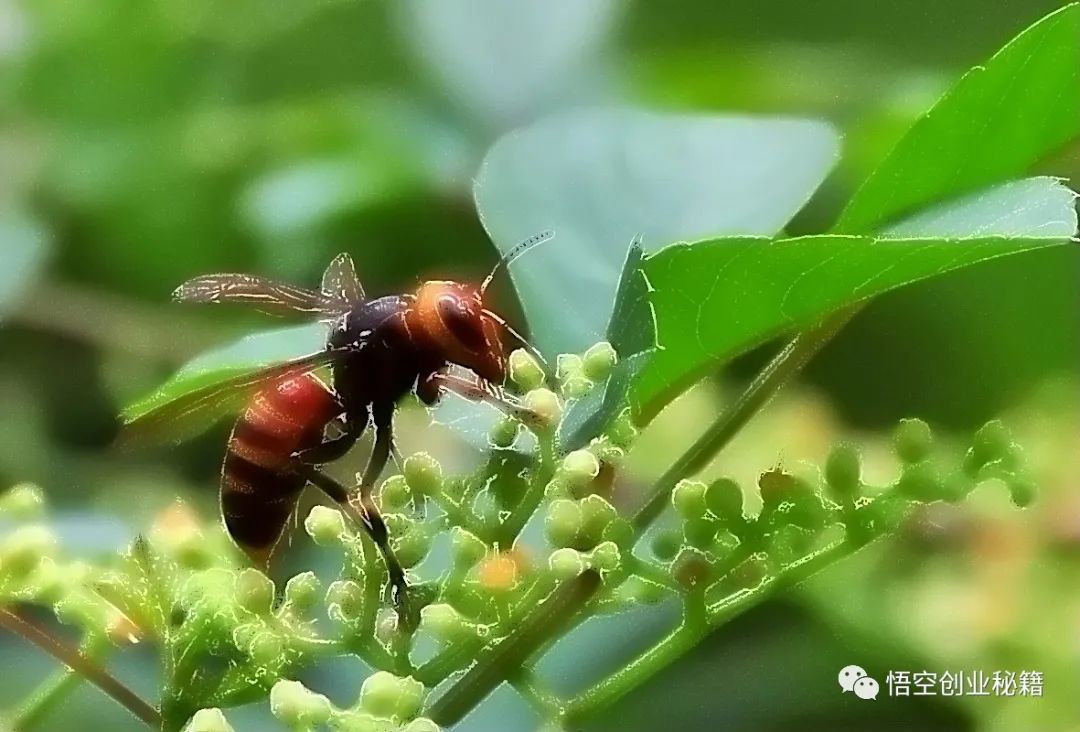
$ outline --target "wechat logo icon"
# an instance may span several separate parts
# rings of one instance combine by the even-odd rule
[[[838,681],[843,693],[852,692],[862,700],[876,699],[880,689],[878,682],[869,676],[864,669],[856,665],[847,665],[839,672]]]

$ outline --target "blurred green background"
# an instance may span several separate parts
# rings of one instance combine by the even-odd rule
[[[845,135],[843,162],[789,229],[793,233],[820,231],[895,140],[961,74],[1062,1],[1046,0],[951,0],[618,3],[613,0],[266,0],[0,1],[0,486],[31,480],[47,489],[70,547],[85,553],[118,547],[181,495],[211,517],[226,425],[175,449],[124,455],[110,450],[120,406],[155,386],[190,356],[267,322],[244,312],[179,308],[167,300],[172,288],[193,274],[247,270],[310,284],[337,251],[351,251],[370,294],[410,289],[424,276],[480,277],[496,258],[475,213],[469,188],[485,148],[501,134],[542,114],[572,105],[620,101],[664,109],[795,115],[828,119]],[[856,436],[873,448],[896,419],[914,414],[957,434],[1002,412],[1014,420],[1045,481],[1041,506],[1021,515],[992,498],[923,518],[888,546],[879,546],[722,630],[683,664],[624,702],[597,729],[653,729],[667,723],[689,730],[1080,730],[1080,499],[1077,495],[1077,369],[1080,362],[1080,252],[1065,247],[988,263],[889,295],[869,306],[733,450],[727,469],[753,475],[780,460],[821,459],[833,439]],[[836,691],[835,671],[850,662],[871,670],[1031,669],[1048,676],[1043,699],[855,700]],[[663,416],[636,458],[644,475],[654,471],[715,410],[725,386],[751,374],[763,357],[752,353]],[[128,729],[123,713],[85,690],[53,722],[57,729]],[[0,696],[6,705],[35,684],[51,662],[1,638],[0,671],[25,670]],[[529,728],[531,723],[510,697],[495,700],[463,726],[479,730]],[[1042,171],[1080,181],[1080,147],[1047,161]],[[520,310],[504,283],[497,304],[520,324]],[[341,671],[319,677],[342,689],[361,677]],[[127,676],[148,665],[150,654],[135,652]],[[404,439],[424,446],[428,432],[416,430]]]

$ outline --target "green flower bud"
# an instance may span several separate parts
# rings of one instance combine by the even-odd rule
[[[279,680],[272,688],[270,694],[270,704],[272,713],[278,720],[291,727],[311,727],[327,723],[331,716],[333,710],[327,697],[309,690],[300,682],[288,680]]]
[[[1013,477],[1007,481],[1007,485],[1012,502],[1019,508],[1026,508],[1035,500],[1037,492],[1037,487],[1035,482],[1025,477]]]
[[[608,429],[607,435],[612,442],[617,446],[625,450],[630,448],[638,438],[639,430],[633,419],[631,410],[628,408],[622,411],[616,418]]]
[[[321,588],[321,583],[313,572],[309,571],[295,575],[288,581],[285,587],[285,601],[290,605],[300,610],[307,610],[314,606],[318,601]]]
[[[721,478],[710,484],[705,493],[705,502],[708,509],[725,525],[737,519],[741,519],[743,515],[743,494],[741,489],[735,481],[729,478]]]
[[[579,449],[568,454],[562,461],[562,472],[571,483],[579,485],[587,483],[593,479],[599,474],[600,464],[596,456],[587,449]]]
[[[609,376],[617,361],[617,353],[610,343],[602,341],[595,344],[586,351],[583,357],[583,371],[588,378],[594,381],[603,381]]]
[[[601,543],[593,549],[590,555],[590,560],[593,567],[601,571],[607,572],[615,570],[619,568],[621,560],[621,554],[618,546],[614,542],[606,541]]]
[[[662,561],[671,561],[683,546],[683,536],[680,532],[669,529],[664,529],[656,532],[652,538],[651,543],[651,547],[655,556]]]
[[[236,575],[232,572],[219,567],[193,572],[181,588],[180,601],[182,607],[188,610],[194,610],[200,608],[212,613],[219,609],[231,605],[235,595],[235,583]]]
[[[583,360],[578,354],[561,354],[557,357],[556,372],[557,379],[562,382],[571,377],[583,375]]]
[[[210,708],[197,711],[188,721],[183,728],[181,732],[235,732],[233,727],[228,723],[222,711],[218,708]]]
[[[827,521],[829,514],[820,497],[807,486],[800,484],[800,489],[795,492],[786,506],[785,517],[789,523],[807,530],[814,531],[823,528]]]
[[[782,502],[789,501],[796,494],[799,488],[797,478],[779,468],[775,468],[760,474],[758,484],[764,510],[771,511],[779,507]]]
[[[894,442],[896,453],[904,463],[912,464],[925,460],[929,455],[932,442],[932,433],[928,424],[920,419],[903,419],[899,423],[894,434]]]
[[[382,483],[378,494],[379,506],[384,512],[393,513],[403,511],[412,499],[410,487],[403,475],[394,475],[385,479]]]
[[[463,617],[452,605],[445,603],[434,603],[422,608],[420,614],[420,624],[422,628],[438,639],[448,644],[453,644],[474,637],[476,633],[475,626]]]
[[[517,421],[508,417],[502,417],[492,427],[488,437],[489,441],[493,447],[503,449],[507,449],[513,446],[519,435],[521,430],[521,424]]]
[[[703,515],[696,517],[690,517],[685,520],[684,527],[684,533],[688,544],[699,549],[706,550],[710,548],[715,540],[718,529],[717,522],[707,516]]]
[[[698,481],[684,479],[677,483],[672,494],[673,505],[678,514],[684,518],[704,516],[707,509],[705,501],[706,485]]]
[[[487,547],[485,543],[473,534],[459,527],[453,527],[450,532],[451,549],[455,566],[462,570],[470,569],[487,555]]]
[[[608,525],[619,517],[616,509],[606,500],[601,496],[593,494],[588,496],[580,501],[582,520],[581,532],[593,542],[599,541]]]
[[[682,549],[674,562],[673,568],[676,581],[686,588],[692,588],[708,582],[712,574],[712,565],[708,558],[701,550],[689,547]]]
[[[619,516],[609,522],[602,532],[602,539],[606,541],[611,541],[621,547],[630,547],[634,541],[634,531],[632,526],[628,520]]]
[[[425,717],[421,717],[413,720],[402,728],[400,732],[441,732],[441,728],[433,721]]]
[[[267,666],[280,662],[284,651],[284,644],[282,639],[274,633],[266,631],[260,631],[253,634],[246,648],[246,652],[256,665]]]
[[[20,576],[32,571],[45,557],[53,554],[57,545],[57,539],[49,529],[41,525],[29,525],[16,528],[0,545],[0,563],[7,571]]]
[[[581,508],[577,502],[567,499],[556,499],[549,506],[544,522],[546,535],[553,547],[566,547],[574,544],[582,530],[583,524],[583,517]]]
[[[527,393],[524,398],[524,406],[539,417],[547,426],[555,426],[562,417],[562,405],[557,395],[548,389],[544,388],[538,388]]]
[[[269,613],[274,597],[274,583],[259,570],[252,568],[248,568],[240,571],[236,581],[236,598],[241,606],[253,613]]]
[[[306,531],[319,546],[331,546],[340,543],[346,531],[345,519],[339,510],[319,505],[315,505],[303,523]]]
[[[418,565],[426,556],[431,546],[432,538],[424,525],[415,525],[404,532],[398,533],[393,541],[395,554],[401,565],[406,569],[410,569]]]
[[[549,556],[549,567],[554,576],[561,581],[569,580],[581,574],[586,569],[587,564],[579,551],[569,548],[559,548]]]
[[[934,466],[928,460],[919,463],[905,466],[898,485],[899,491],[904,495],[920,501],[929,502],[943,499],[945,494],[944,483]]]
[[[560,391],[565,398],[570,400],[579,399],[583,397],[591,391],[595,386],[594,382],[581,375],[573,375],[561,382]]]
[[[44,498],[42,490],[37,486],[30,483],[19,483],[0,495],[0,515],[7,515],[14,519],[21,520],[31,519],[40,517],[44,511]]]
[[[516,349],[509,356],[509,374],[511,381],[523,391],[528,391],[542,386],[545,378],[544,372],[533,356],[523,349]]]
[[[360,696],[360,705],[363,710],[378,717],[391,718],[402,720],[411,719],[418,714],[426,694],[423,684],[410,677],[402,678],[384,671],[378,671],[366,679],[362,686]]]
[[[825,475],[827,483],[839,500],[847,500],[854,496],[858,491],[861,485],[861,457],[856,447],[850,445],[842,444],[833,448],[826,462]]]
[[[405,479],[414,492],[419,495],[428,496],[436,495],[442,490],[444,482],[441,465],[429,454],[424,452],[420,452],[409,456],[404,461],[403,472]]]
[[[1009,455],[1012,445],[1012,439],[1007,429],[1000,420],[993,420],[982,426],[976,433],[972,442],[971,455],[975,463],[980,467],[990,462],[1004,459]]]
[[[350,580],[339,580],[332,583],[329,587],[326,595],[327,613],[330,618],[338,622],[348,622],[355,619],[361,614],[364,602],[363,597],[363,591],[359,584]]]

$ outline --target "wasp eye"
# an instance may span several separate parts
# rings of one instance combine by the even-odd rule
[[[486,346],[482,320],[479,316],[467,303],[464,299],[450,295],[444,295],[437,300],[437,309],[440,319],[452,335],[464,346],[472,352],[481,352]]]

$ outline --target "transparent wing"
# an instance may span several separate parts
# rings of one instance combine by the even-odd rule
[[[248,370],[230,377],[187,392],[180,396],[125,417],[116,443],[121,449],[136,445],[182,439],[203,430],[223,414],[237,410],[243,406],[261,385],[292,375],[303,374],[332,363],[348,351],[343,348],[318,352],[270,366]]]
[[[357,275],[352,258],[346,253],[341,253],[331,261],[323,274],[321,288],[323,296],[343,307],[350,308],[357,303],[364,301],[366,297],[363,287]]]
[[[273,314],[293,313],[336,314],[342,312],[341,303],[319,292],[253,275],[229,273],[206,275],[194,278],[184,283],[172,293],[175,301],[205,303],[241,303],[254,305],[261,310]]]

